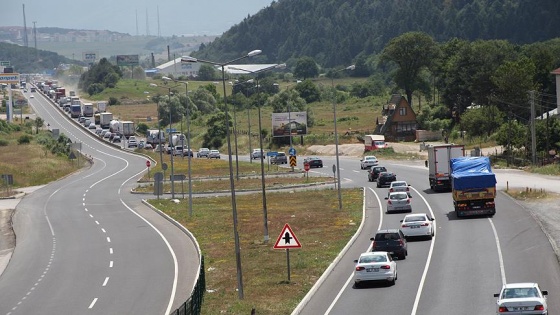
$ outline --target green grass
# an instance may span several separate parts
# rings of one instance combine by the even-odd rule
[[[269,244],[263,244],[263,215],[260,195],[237,195],[238,226],[244,287],[244,299],[239,301],[236,289],[236,263],[232,230],[231,197],[193,198],[193,216],[189,218],[185,201],[176,204],[167,200],[149,200],[151,204],[176,219],[196,236],[205,257],[207,291],[204,298],[202,314],[250,314],[252,308],[256,309],[256,314],[288,314],[292,311],[337,255],[357,229],[361,221],[363,193],[361,189],[343,189],[343,211],[338,210],[337,194],[330,190],[321,190],[267,193]],[[290,249],[291,281],[287,281],[286,251],[271,249],[286,222],[288,223],[302,245],[301,249]]]

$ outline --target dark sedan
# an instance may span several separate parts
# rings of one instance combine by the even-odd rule
[[[391,172],[380,172],[377,178],[377,187],[389,186],[391,182],[396,181],[396,174],[395,174]]]
[[[323,162],[320,158],[314,157],[310,157],[305,159],[304,160],[304,164],[309,164],[309,167],[312,168],[322,168],[323,166]]]
[[[371,182],[376,181],[379,174],[379,173],[383,172],[387,172],[387,170],[385,167],[381,166],[372,166],[368,171],[368,181]]]

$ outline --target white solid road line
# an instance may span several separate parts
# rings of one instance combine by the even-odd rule
[[[351,273],[347,280],[331,303],[328,309],[326,310],[325,315],[328,315],[341,296],[344,291],[348,286],[352,280],[353,276],[353,273]],[[373,192],[377,199],[379,207],[379,215],[380,219],[379,221],[378,230],[381,229],[383,222],[383,210],[380,198],[377,194],[372,188],[367,188]],[[372,245],[371,241],[370,244],[367,250],[367,251],[371,251]]]
[[[430,265],[437,233],[436,231],[437,229],[436,221],[434,219],[433,224],[434,235],[431,241],[430,247],[428,255],[423,273],[421,279],[417,292],[412,311],[410,315],[415,315],[417,311],[418,306],[427,274]],[[414,187],[411,187],[422,199],[428,208],[430,212],[432,218],[435,218],[433,211],[428,202]]]
[[[501,275],[502,283],[503,286],[507,283],[506,280],[505,270],[502,252],[499,239],[496,228],[495,227],[491,218],[488,218],[489,221],[493,231],[497,248]]]

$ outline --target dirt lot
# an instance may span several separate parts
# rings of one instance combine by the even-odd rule
[[[420,144],[411,142],[409,143],[401,142],[403,143],[390,143],[389,146],[393,148],[395,152],[402,153],[416,153],[420,155],[424,155],[427,157],[427,151],[420,151]],[[363,156],[364,150],[364,144],[340,144],[339,147],[339,156],[355,156],[359,157]],[[313,145],[307,148],[307,150],[310,154],[321,155],[335,155],[336,150],[335,145]]]

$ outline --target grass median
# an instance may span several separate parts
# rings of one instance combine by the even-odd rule
[[[244,290],[244,300],[238,299],[236,268],[231,199],[230,195],[207,198],[194,198],[192,218],[188,213],[187,200],[175,203],[167,199],[153,199],[148,201],[155,207],[168,214],[190,230],[196,236],[205,259],[207,291],[204,300],[202,314],[250,314],[253,307],[257,314],[290,314],[356,231],[361,221],[362,216],[363,194],[362,189],[343,189],[343,211],[339,211],[336,190],[327,189],[323,190],[291,190],[266,193],[268,219],[269,243],[264,243],[264,226],[261,194],[238,194],[236,198]],[[290,249],[291,282],[287,278],[286,254],[285,250],[274,250],[273,246],[285,223],[288,223],[302,245],[301,249]]]

